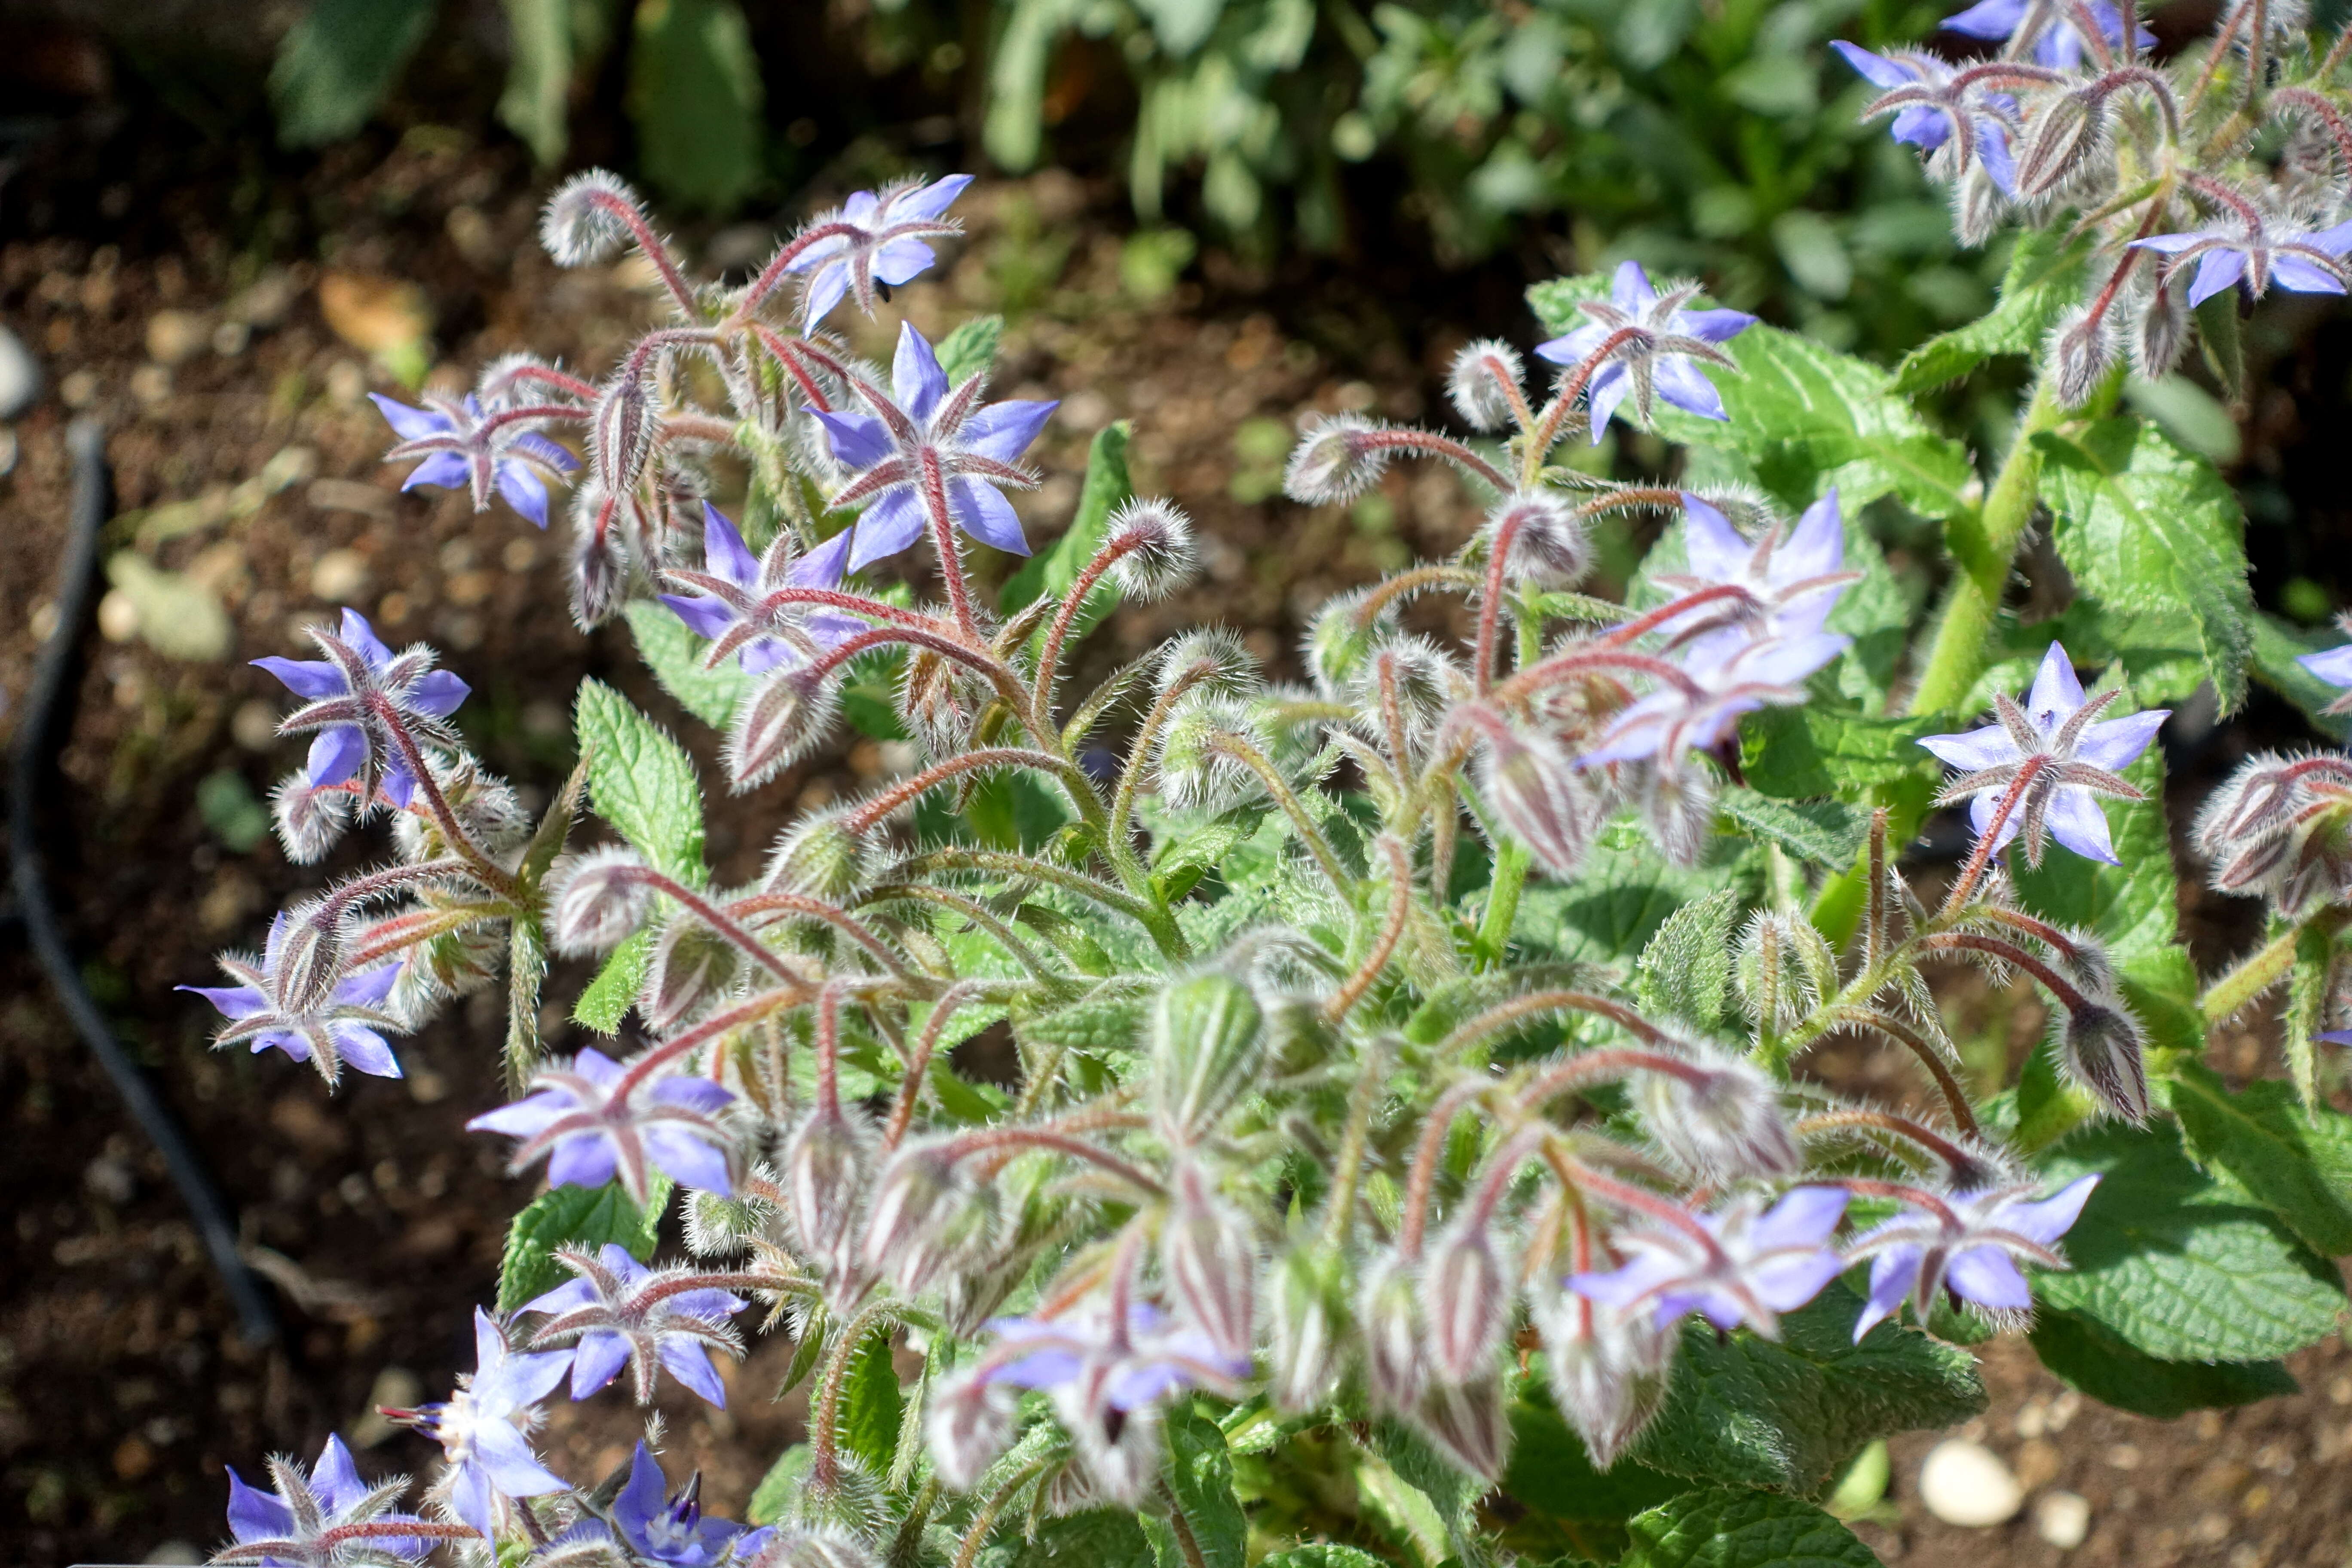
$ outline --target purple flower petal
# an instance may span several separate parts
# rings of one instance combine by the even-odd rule
[[[741,587],[750,588],[758,578],[759,563],[730,521],[705,500],[703,538],[706,571]]]
[[[371,393],[369,396],[397,435],[404,441],[456,433],[457,426],[448,416],[436,410],[411,406],[378,394]]]
[[[1653,376],[1658,396],[1665,402],[1702,418],[1726,422],[1728,417],[1719,394],[1711,381],[1687,358],[1667,354],[1656,360]]]
[[[642,1128],[640,1136],[649,1160],[680,1184],[689,1188],[732,1195],[731,1181],[725,1152],[684,1129],[654,1122]]]
[[[2338,647],[2300,656],[2294,660],[2297,664],[2328,684],[2339,687],[2352,686],[2352,642]]]
[[[1854,1325],[1853,1339],[1857,1343],[1878,1323],[1897,1314],[1917,1279],[1922,1258],[1921,1250],[1915,1247],[1895,1247],[1879,1254],[1873,1261],[1867,1305]]]
[[[2006,1252],[1996,1247],[1983,1246],[1965,1249],[1953,1256],[1946,1274],[1946,1282],[1955,1293],[1979,1305],[1998,1309],[2022,1309],[2032,1306],[2031,1286]]]
[[[996,403],[981,408],[965,422],[957,437],[959,444],[981,455],[1005,463],[1014,463],[1029,447],[1059,405],[1058,400],[1038,401],[1017,400]]]
[[[471,468],[467,458],[459,453],[442,451],[429,454],[405,477],[401,487],[404,492],[424,485],[455,489],[468,489],[471,483]]]
[[[921,537],[926,526],[922,508],[910,488],[902,487],[887,491],[860,516],[856,526],[850,569],[858,570],[873,562],[906,550]]]
[[[893,216],[901,220],[939,218],[972,182],[974,176],[955,173],[904,195],[894,206]]]
[[[516,1310],[520,1312],[536,1312],[556,1315],[593,1303],[598,1298],[594,1283],[584,1278],[575,1277],[527,1301]]]
[[[2289,291],[2311,293],[2343,294],[2347,291],[2344,280],[2332,271],[2305,258],[2288,252],[2273,256],[2270,279],[2273,285]]]
[[[1723,512],[1696,495],[1684,491],[1681,500],[1685,513],[1684,534],[1686,562],[1691,574],[1718,582],[1741,580],[1755,547],[1732,526]]]
[[[341,669],[331,662],[320,660],[296,660],[272,656],[250,661],[253,666],[265,669],[297,695],[310,701],[348,694],[349,687]]]
[[[1795,529],[1774,553],[1770,564],[1772,579],[1778,584],[1790,584],[1837,573],[1843,567],[1843,531],[1838,490],[1834,487],[1801,514]]]
[[[961,477],[949,481],[950,502],[959,526],[965,532],[998,549],[1024,556],[1031,553],[1017,515],[1008,500],[992,486],[983,481]]]
[[[1686,335],[1717,344],[1729,341],[1758,322],[1759,318],[1751,314],[1729,309],[1709,309],[1677,312],[1675,321],[1675,329]]]
[[[584,1333],[574,1349],[571,1371],[571,1398],[576,1402],[589,1397],[612,1383],[629,1360],[629,1342],[619,1333]],[[589,1298],[594,1300],[593,1287]]]
[[[2021,754],[2005,729],[1997,724],[1969,732],[1920,737],[1917,743],[1941,760],[1963,771],[1973,772],[2020,761]]]
[[[1918,70],[1895,60],[1876,54],[1844,40],[1832,40],[1831,46],[1848,64],[1872,84],[1884,90],[1890,90],[1914,83],[1920,79]]]
[[[919,424],[927,420],[950,386],[930,343],[908,322],[902,321],[892,369],[894,401]]]
[[[314,739],[308,754],[305,775],[315,789],[343,784],[357,773],[367,757],[368,748],[364,733],[355,725],[333,725],[320,731]]]
[[[569,1490],[568,1484],[546,1468],[532,1452],[523,1433],[503,1420],[482,1423],[476,1432],[474,1453],[492,1483],[508,1496],[520,1498]],[[571,1358],[558,1354],[554,1359],[563,1363]]]
[[[1939,27],[1979,38],[2006,40],[2024,18],[2026,0],[1980,0],[1978,4],[1944,19]]]
[[[616,1153],[609,1139],[601,1133],[585,1132],[559,1139],[551,1155],[547,1176],[551,1186],[572,1185],[600,1187],[614,1179],[617,1163]]]
[[[577,1108],[572,1096],[557,1091],[543,1090],[471,1119],[466,1125],[467,1131],[489,1131],[526,1139],[536,1135],[562,1116]]]
[[[2169,714],[2169,710],[2148,710],[2116,720],[2095,722],[2085,728],[2074,752],[2079,759],[2112,772],[2119,772],[2145,752]]]
[[[870,264],[877,279],[886,285],[896,287],[908,282],[931,266],[937,258],[929,244],[914,238],[902,238],[886,243],[874,252]]]
[[[828,445],[835,460],[853,469],[866,469],[892,457],[897,450],[889,437],[887,426],[877,417],[860,414],[813,411],[813,416],[825,431]]]
[[[404,1074],[389,1045],[378,1032],[363,1025],[343,1022],[329,1025],[329,1033],[343,1060],[353,1068],[368,1075],[389,1079],[401,1079]]]
[[[2063,786],[2053,793],[2045,817],[2048,832],[2063,846],[2085,858],[2111,865],[2122,864],[2113,849],[2107,821],[2096,798],[2086,789]]]
[[[545,481],[538,473],[520,462],[507,461],[496,466],[496,488],[517,513],[544,531],[548,523],[548,490]]]
[[[2025,706],[2028,712],[2044,729],[2053,728],[2084,705],[2085,693],[2062,645],[2053,641],[2041,662]]]
[[[1836,1228],[1850,1199],[1843,1188],[1814,1184],[1792,1189],[1754,1222],[1749,1231],[1749,1241],[1758,1250],[1821,1246]]]
[[[408,700],[414,708],[435,718],[446,718],[457,709],[470,693],[470,687],[455,673],[435,668],[421,676],[409,687]]]
[[[231,1489],[226,1516],[235,1539],[240,1542],[285,1538],[293,1532],[293,1512],[277,1495],[248,1486],[232,1467],[227,1468]]]
[[[1621,363],[1612,363],[1596,373],[1588,384],[1588,403],[1591,442],[1597,446],[1605,435],[1608,425],[1625,398],[1633,390],[1632,379]]]
[[[661,1363],[684,1385],[718,1408],[726,1408],[726,1390],[706,1351],[699,1342],[674,1337],[665,1337],[658,1352]]]
[[[2188,296],[2189,304],[2193,308],[2210,297],[2236,285],[2246,272],[2246,257],[2242,251],[2218,247],[2206,253],[2200,261]]]
[[[1611,301],[1620,310],[1631,314],[1640,314],[1655,302],[1656,294],[1644,270],[1637,261],[1628,259],[1620,263],[1612,277]]]
[[[813,328],[836,307],[847,294],[851,286],[850,266],[845,261],[833,261],[807,279],[803,298],[803,322],[806,327]],[[800,271],[822,259],[804,251],[787,269]]]
[[[656,596],[691,630],[705,640],[715,641],[735,625],[737,618],[732,609],[716,598],[698,595],[659,595]]]
[[[228,1019],[236,1020],[254,1016],[268,1009],[270,1000],[260,991],[251,986],[212,987],[176,985],[174,990],[195,994],[205,998]]]
[[[2045,1247],[2053,1247],[2075,1222],[2101,1178],[2096,1173],[2081,1176],[2050,1197],[2035,1202],[2011,1204],[2004,1207],[1999,1218],[2001,1226]]]

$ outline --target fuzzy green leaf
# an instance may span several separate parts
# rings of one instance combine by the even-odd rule
[[[641,0],[636,8],[635,47],[631,49],[627,106],[638,132],[638,158],[648,182],[677,202],[710,211],[726,211],[741,200],[763,176],[762,79],[744,14],[737,0]]]
[[[2344,1287],[2334,1267],[2305,1247],[2282,1222],[2198,1171],[2182,1151],[2179,1130],[2168,1121],[2140,1131],[2107,1122],[2063,1141],[2041,1163],[2053,1186],[2095,1171],[2104,1178],[2063,1242],[2073,1268],[2038,1276],[2036,1294],[2049,1305],[2090,1318],[2143,1353],[2166,1361],[2265,1361],[2288,1354],[2331,1332],[2345,1305]]]
[[[571,1277],[551,1254],[560,1246],[592,1251],[608,1243],[618,1243],[642,1262],[650,1258],[657,1240],[659,1224],[672,1190],[669,1179],[656,1171],[650,1175],[649,1202],[641,1209],[616,1181],[596,1187],[564,1185],[548,1189],[517,1215],[510,1226],[501,1262],[497,1300],[499,1312],[509,1312]]]
[[[1601,835],[1573,885],[1531,884],[1524,892],[1516,929],[1521,936],[1542,943],[1555,958],[1574,963],[1598,963],[1633,959],[1675,910],[1732,881],[1734,871],[1724,851],[1738,849],[1737,844],[1719,844],[1711,861],[1693,868],[1669,865],[1637,825],[1628,821],[1613,824]]]
[[[2090,247],[2086,241],[2067,246],[2056,232],[2035,230],[2021,235],[2015,244],[1995,307],[1980,319],[1927,340],[1906,356],[1895,370],[1892,390],[1904,395],[1925,392],[1965,375],[1991,356],[2038,354],[2056,320],[2081,299],[2083,272]]]
[[[640,993],[656,940],[654,931],[646,929],[634,933],[614,949],[574,1005],[573,1020],[601,1034],[613,1036]]]
[[[1752,837],[1774,844],[1801,859],[1841,870],[1853,865],[1866,837],[1866,820],[1852,807],[1835,799],[1791,802],[1772,797],[1749,788],[1735,786],[1724,789],[1717,798],[1718,810],[1738,828]]]
[[[1594,1468],[1580,1439],[1535,1389],[1529,1396],[1514,1403],[1510,1414],[1514,1442],[1501,1488],[1515,1500],[1550,1518],[1584,1527],[1616,1525],[1684,1490],[1688,1482],[1622,1459],[1605,1472]]]
[[[1198,1552],[1197,1563],[1208,1568],[1244,1568],[1247,1561],[1247,1523],[1234,1489],[1233,1461],[1223,1432],[1215,1422],[1188,1405],[1171,1409],[1164,1429],[1169,1450],[1165,1478]],[[1179,1553],[1171,1564],[1163,1557],[1162,1568],[1185,1568],[1195,1562],[1192,1553]]]
[[[973,374],[989,370],[992,364],[1006,325],[1003,316],[992,314],[968,319],[948,333],[937,345],[936,356],[950,384],[958,384]]]
[[[1683,1494],[1632,1520],[1633,1547],[1621,1561],[1621,1568],[1876,1568],[1877,1559],[1843,1524],[1818,1508],[1795,1499],[1720,1486]]]
[[[2196,1409],[2231,1407],[2298,1392],[2298,1384],[2280,1362],[2209,1363],[2159,1361],[2135,1349],[2096,1321],[2072,1312],[2045,1310],[2038,1314],[2029,1337],[2044,1365],[2073,1387],[2114,1407],[2161,1419],[2171,1419]]]
[[[862,1458],[870,1472],[878,1475],[888,1472],[898,1444],[903,1399],[893,1359],[889,1332],[878,1331],[868,1335],[851,1363],[845,1389],[841,1436],[844,1446]]]
[[[1005,1562],[1005,1568],[1159,1568],[1159,1559],[1134,1511],[1105,1508],[1042,1521]]]
[[[1664,921],[1643,950],[1636,969],[1636,997],[1645,1013],[1666,1013],[1705,1031],[1720,1026],[1730,984],[1733,931],[1742,910],[1734,890],[1725,888],[1682,906]]]
[[[795,1443],[780,1454],[761,1479],[746,1507],[744,1518],[754,1526],[772,1525],[783,1518],[803,1486],[813,1459],[813,1451],[807,1443]]]
[[[1882,1321],[1856,1344],[1852,1337],[1862,1300],[1840,1280],[1802,1310],[1781,1318],[1782,1339],[1777,1344],[1745,1331],[1724,1338],[1696,1321],[1687,1324],[1664,1405],[1630,1456],[1652,1468],[1686,1477],[1812,1493],[1827,1483],[1864,1442],[1896,1432],[1950,1425],[1981,1411],[1987,1399],[1970,1356],[1914,1331]]]
[[[707,646],[673,612],[654,600],[633,600],[624,609],[640,655],[665,690],[695,716],[714,728],[724,729],[730,723],[737,706],[756,682],[732,658],[716,669],[705,669],[701,662]]]
[[[1352,1546],[1326,1542],[1310,1542],[1276,1552],[1262,1560],[1256,1568],[1386,1568],[1383,1561]]]
[[[2323,1258],[2352,1255],[2352,1120],[2324,1106],[2305,1114],[2292,1086],[2276,1080],[2256,1081],[2234,1095],[2210,1068],[2192,1060],[2176,1068],[2168,1084],[2168,1104],[2180,1124],[2187,1152],[2210,1172],[2223,1176],[2278,1218]]]
[[[2184,449],[2158,426],[2132,417],[2100,420],[2072,439],[2048,432],[2034,437],[2043,455],[2042,493],[2056,518],[2053,542],[2094,614],[2090,622],[2105,648],[2069,647],[2078,658],[2111,654],[2124,663],[2143,702],[2178,700],[2210,679],[2226,715],[2242,703],[2252,642],[2252,607],[2243,542],[2243,518],[2235,492],[2210,460]]]
[[[592,807],[660,870],[698,887],[704,881],[702,800],[693,763],[677,742],[610,688],[592,679],[583,681],[577,700],[574,732],[589,761]]]
[[[1150,1005],[1149,994],[1131,990],[1114,990],[1108,986],[1068,1005],[1013,1018],[1015,1033],[1025,1042],[1095,1053],[1134,1051]]]

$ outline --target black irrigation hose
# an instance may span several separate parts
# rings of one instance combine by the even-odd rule
[[[109,489],[102,431],[95,420],[76,420],[66,436],[74,472],[68,534],[55,602],[56,622],[40,652],[10,758],[8,837],[16,900],[29,942],[64,1010],[123,1099],[128,1110],[160,1152],[240,1319],[245,1340],[257,1345],[277,1340],[280,1330],[270,1299],[245,1264],[226,1205],[181,1124],[140,1065],[125,1050],[83,984],[59,925],[43,870],[36,817],[38,795],[65,732],[72,670],[80,631],[90,613],[100,529],[107,518]]]

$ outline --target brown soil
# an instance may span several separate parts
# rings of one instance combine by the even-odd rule
[[[68,491],[60,396],[103,418],[122,513],[108,542],[205,583],[231,614],[234,647],[220,659],[187,663],[89,630],[50,846],[58,894],[93,988],[189,1122],[278,1294],[289,1337],[267,1352],[245,1347],[173,1191],[16,944],[0,951],[0,1072],[9,1127],[0,1173],[16,1211],[0,1313],[0,1540],[18,1562],[137,1561],[168,1544],[207,1548],[221,1536],[222,1468],[352,1436],[368,1469],[425,1468],[429,1448],[366,1417],[373,1403],[435,1396],[470,1359],[467,1314],[491,1293],[505,1221],[530,1194],[461,1123],[498,1098],[498,1005],[478,998],[402,1045],[406,1081],[352,1080],[335,1096],[284,1059],[211,1052],[209,1010],[170,988],[208,980],[215,949],[257,945],[272,910],[325,874],[288,865],[270,841],[235,853],[194,804],[197,781],[226,771],[261,797],[300,752],[268,733],[282,693],[244,658],[300,650],[299,628],[352,603],[392,638],[430,638],[477,691],[461,718],[484,758],[542,801],[569,763],[568,697],[585,673],[617,683],[713,761],[714,739],[649,686],[620,630],[579,635],[565,614],[560,538],[439,490],[403,496],[377,460],[387,437],[362,391],[397,391],[357,345],[387,311],[421,310],[434,324],[436,375],[461,384],[494,355],[523,346],[599,368],[646,316],[647,298],[627,269],[558,273],[533,245],[534,194],[517,165],[452,135],[420,137],[317,174],[338,195],[331,241],[263,266],[197,195],[179,198],[171,247],[138,255],[70,237],[0,243],[0,314],[44,362],[54,394],[14,426],[20,453],[0,492],[0,731],[16,723],[51,585]],[[1308,611],[1331,592],[1459,542],[1475,519],[1449,477],[1397,472],[1375,505],[1308,513],[1274,500],[1274,479],[1297,410],[1361,405],[1405,419],[1435,414],[1433,374],[1463,332],[1419,321],[1407,331],[1340,286],[1302,297],[1212,258],[1206,281],[1147,302],[1126,291],[1108,193],[1047,175],[982,189],[963,205],[974,233],[941,279],[908,290],[904,309],[927,330],[985,309],[1013,317],[998,379],[1009,394],[1065,399],[1040,458],[1049,481],[1024,508],[1040,539],[1064,525],[1092,432],[1132,416],[1138,489],[1173,495],[1202,526],[1208,573],[1199,588],[1108,627],[1093,658],[1106,664],[1179,624],[1221,620],[1285,663]],[[2071,1405],[2020,1345],[1992,1351],[1985,1434],[2037,1489],[2071,1488],[2094,1507],[2087,1563],[2338,1563],[2352,1459],[2352,1357],[2334,1343],[2301,1357],[2302,1396],[2168,1426]],[[796,1405],[766,1402],[782,1364],[772,1346],[732,1373],[730,1410],[666,1404],[672,1458],[703,1466],[712,1506],[734,1510],[797,1428]],[[724,875],[743,875],[794,805],[815,805],[879,763],[869,746],[819,760],[748,799],[714,797],[711,847]],[[1884,1555],[1926,1564],[2055,1558],[2024,1523],[1972,1534],[1927,1521],[1911,1486],[1926,1436],[1896,1444],[1895,1524],[1862,1526]],[[640,1418],[611,1397],[556,1412],[548,1447],[570,1474],[593,1474],[624,1456]],[[545,1022],[559,1044],[581,973],[558,970]],[[273,463],[295,479],[263,498],[236,492]],[[858,330],[861,350],[887,354],[887,327]],[[704,249],[741,254],[744,237],[722,231]]]

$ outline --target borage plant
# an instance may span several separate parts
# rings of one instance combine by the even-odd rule
[[[634,244],[668,286],[672,313],[599,383],[521,357],[425,415],[389,408],[417,480],[504,494],[534,520],[584,437],[571,581],[583,624],[625,615],[666,689],[726,737],[731,786],[750,791],[824,746],[837,717],[908,742],[913,769],[862,798],[787,820],[756,882],[712,885],[694,769],[663,730],[599,683],[578,696],[579,769],[535,826],[458,741],[462,684],[349,616],[311,661],[264,661],[304,700],[284,727],[318,739],[278,800],[289,853],[311,860],[360,820],[390,818],[397,858],[282,914],[259,960],[230,959],[222,1042],[396,1075],[386,1037],[504,971],[515,1100],[475,1120],[551,1184],[517,1219],[473,1376],[404,1419],[446,1452],[418,1515],[360,1482],[341,1448],[236,1493],[224,1563],[396,1563],[438,1549],[506,1564],[818,1565],[1677,1562],[1702,1538],[1724,1564],[1869,1556],[1818,1503],[1868,1444],[1982,1408],[1969,1345],[2014,1331],[2085,1393],[2158,1415],[2291,1388],[2280,1361],[2338,1323],[2352,1122],[2326,1103],[2352,884],[2352,758],[2262,757],[2212,797],[2194,830],[2219,889],[2270,900],[2270,940],[2208,986],[2181,945],[2158,737],[2169,705],[2207,686],[2231,710],[2253,670],[2307,698],[2347,671],[2252,612],[2233,493],[2208,461],[2123,405],[2126,374],[2163,376],[2195,336],[2228,389],[2242,302],[2268,289],[2343,291],[2340,212],[2352,161],[2338,68],[2259,3],[2230,8],[2204,49],[2159,66],[2099,7],[2023,6],[1997,58],[1853,56],[1954,193],[1963,238],[2021,224],[2000,307],[1886,373],[1623,268],[1537,289],[1549,388],[1502,342],[1465,349],[1450,381],[1469,438],[1339,416],[1305,424],[1287,482],[1302,504],[1345,502],[1404,459],[1450,462],[1488,498],[1471,543],[1325,606],[1303,647],[1311,686],[1268,685],[1230,635],[1196,629],[1078,690],[1070,655],[1111,605],[1177,585],[1193,560],[1182,513],[1127,493],[1121,426],[1098,436],[1075,519],[989,604],[962,541],[1028,551],[1006,497],[1050,405],[987,400],[992,322],[933,343],[904,326],[887,377],[822,329],[843,300],[871,309],[930,262],[959,181],[863,195],[806,228],[743,289],[693,284],[617,183],[586,175],[549,205],[548,247],[574,265]],[[610,1477],[561,1477],[532,1447],[546,1402],[677,1384],[718,1405],[751,1323],[790,1334],[810,1415],[738,1524],[710,1518],[647,1449]],[[2033,389],[1990,480],[1908,400],[2004,353],[2034,360]],[[1930,978],[1975,963],[2048,1020],[2014,1083],[1956,1049]],[[2290,1082],[2230,1086],[2202,1060],[2208,1032],[2283,984]],[[1919,1077],[1902,1105],[1869,1103],[1798,1070],[1839,1035],[1905,1053]],[[1679,486],[1596,479],[1569,461],[1612,417],[1686,447]],[[1916,594],[1863,523],[1940,522],[1951,561],[1945,606],[1915,647]],[[534,1033],[549,951],[604,955],[575,1016],[611,1042],[551,1059]],[[2036,625],[2006,605],[2014,552],[2042,514],[2074,594]],[[1621,603],[1580,593],[1600,535],[1666,523]],[[1903,864],[1930,806],[1968,805],[1958,867]],[[967,1079],[950,1053],[997,1026],[1018,1049],[1011,1084]],[[914,551],[940,602],[858,585],[867,563]],[[1458,644],[1406,630],[1412,603],[1453,595],[1467,608]],[[738,522],[707,500],[720,451],[752,475]],[[583,805],[622,841],[570,846]],[[675,1211],[683,1251],[652,1258]]]

